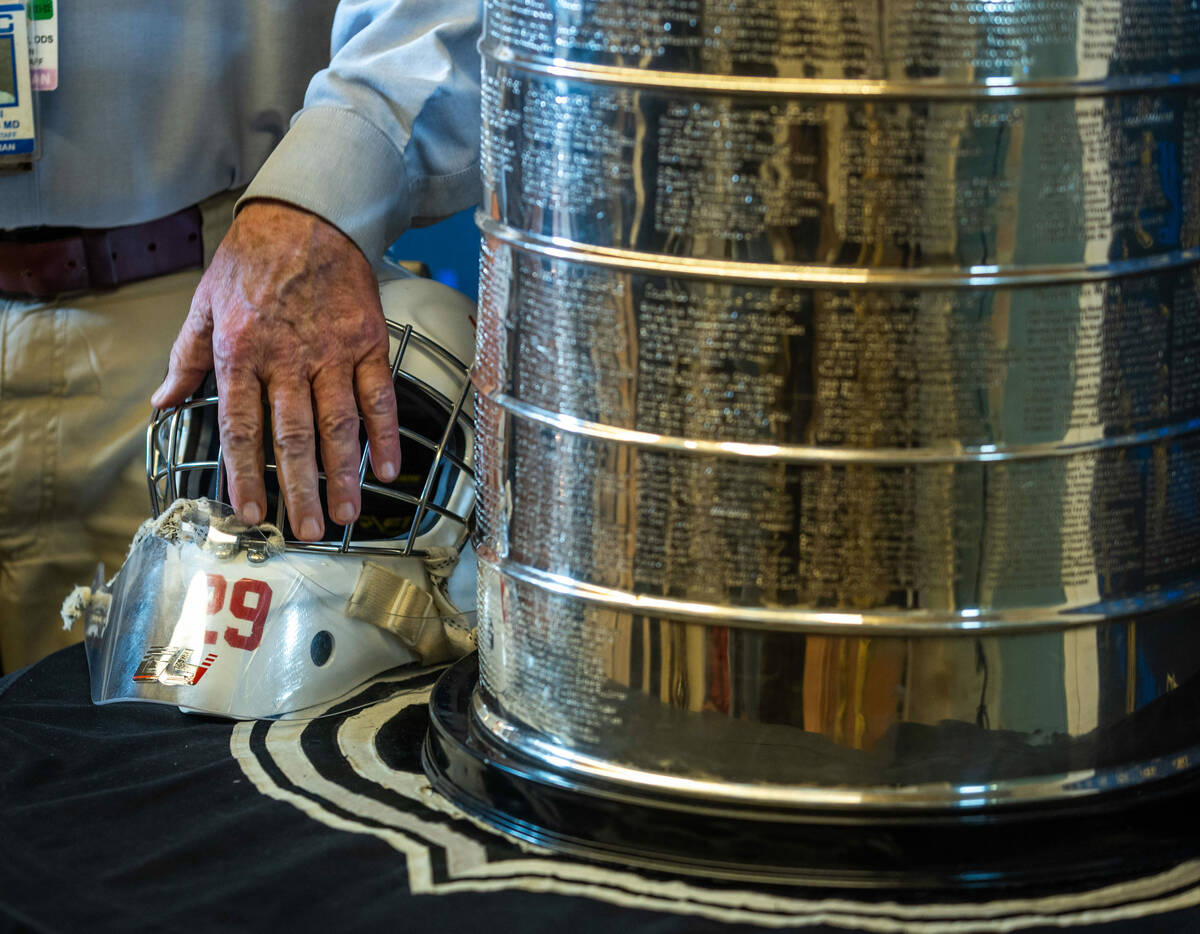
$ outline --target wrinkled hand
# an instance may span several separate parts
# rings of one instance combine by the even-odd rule
[[[270,406],[275,456],[291,527],[304,540],[321,538],[324,524],[319,500],[315,442],[318,434],[330,516],[342,525],[356,519],[361,509],[359,479],[359,410],[365,420],[374,474],[387,483],[398,474],[400,455],[395,398],[388,361],[388,337],[373,271],[359,248],[331,224],[305,211],[277,201],[253,201],[242,208],[198,286],[186,320],[172,350],[168,375],[151,399],[157,409],[179,404],[200,386],[208,370],[216,370],[219,429],[232,504],[243,521],[254,524],[266,518],[262,401],[264,390]]]

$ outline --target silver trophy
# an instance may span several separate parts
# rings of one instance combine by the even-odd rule
[[[788,820],[789,814],[984,810],[1060,804],[1185,773],[1200,761],[1200,496],[1200,6],[1133,0],[885,0],[881,4],[815,0],[491,0],[483,43],[484,257],[477,363],[481,668],[469,715],[473,743],[585,793],[682,811]]]

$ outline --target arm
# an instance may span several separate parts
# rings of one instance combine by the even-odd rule
[[[246,522],[265,518],[261,401],[264,391],[271,407],[275,454],[292,527],[303,539],[318,539],[324,530],[317,488],[315,449],[319,436],[331,516],[342,524],[356,518],[360,509],[358,411],[363,411],[376,476],[390,482],[400,469],[395,403],[387,360],[388,342],[371,263],[415,219],[448,215],[475,202],[478,196],[479,66],[475,45],[479,27],[480,0],[342,0],[335,20],[332,64],[312,79],[302,112],[242,198],[236,219],[201,282],[172,354],[168,375],[151,400],[157,408],[181,403],[212,368],[218,381],[220,433],[234,507]]]

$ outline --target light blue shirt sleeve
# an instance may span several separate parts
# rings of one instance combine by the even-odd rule
[[[449,215],[477,203],[479,198],[480,64],[477,48],[482,12],[482,0],[341,0],[334,19],[331,63],[310,81],[303,107],[295,116],[287,133],[252,181],[240,203],[252,198],[274,198],[308,209],[337,226],[373,261],[409,226]]]

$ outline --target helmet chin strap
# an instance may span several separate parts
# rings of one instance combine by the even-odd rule
[[[449,572],[439,567],[441,577],[435,576],[434,560],[426,560],[425,565],[434,583],[434,592],[430,593],[412,581],[375,562],[364,560],[356,585],[346,607],[347,617],[373,624],[394,634],[414,653],[422,664],[429,665],[460,658],[475,648],[475,632],[460,622],[463,615],[451,602],[443,590],[445,579]]]

